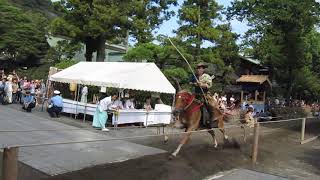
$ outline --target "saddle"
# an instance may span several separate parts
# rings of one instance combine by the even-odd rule
[[[213,116],[213,112],[212,115],[209,115],[211,114],[207,111],[211,108],[207,106],[209,105],[207,105],[203,104],[205,105],[201,107],[201,118],[199,122],[199,127],[202,128],[218,128],[218,121],[216,120],[213,121],[211,116],[212,116]]]

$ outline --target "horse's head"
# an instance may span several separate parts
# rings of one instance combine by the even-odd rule
[[[184,120],[179,118],[182,116],[180,116],[187,108],[192,102],[194,98],[194,97],[190,92],[184,91],[179,91],[176,95],[174,108],[172,114],[173,112],[174,122],[174,127],[179,128],[183,128],[184,126],[182,121]]]
[[[182,112],[191,104],[194,99],[194,94],[193,96],[190,92],[183,90],[181,91],[180,91],[176,94],[174,110],[173,113],[175,114],[179,113],[178,114]]]

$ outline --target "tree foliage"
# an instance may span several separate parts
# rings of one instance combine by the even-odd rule
[[[172,13],[167,11],[170,4],[175,4],[176,0],[166,0],[162,1],[156,0],[143,1],[139,0],[124,0],[120,1],[116,0],[90,0],[86,1],[72,0],[63,0],[55,3],[56,10],[60,12],[61,16],[54,20],[51,27],[52,33],[68,36],[79,42],[83,42],[86,46],[86,61],[92,61],[92,53],[97,51],[97,57],[96,61],[104,61],[105,55],[105,42],[120,42],[127,38],[129,32],[140,42],[148,42],[152,40],[151,31],[153,30],[166,19],[169,18]]]
[[[28,11],[25,12],[19,8],[15,7],[11,5],[5,1],[0,1],[0,48],[1,56],[7,57],[12,60],[16,61],[31,60],[38,60],[44,57],[48,47],[45,34],[46,32],[47,19],[42,16],[41,14]]]
[[[168,20],[174,15],[174,11],[168,9],[171,5],[177,6],[177,1],[175,0],[134,0],[131,5],[132,7],[129,18],[130,22],[130,35],[137,40],[137,43],[148,43],[155,39],[152,32],[162,24],[164,20]]]
[[[297,82],[299,78],[299,71],[307,72],[309,77],[313,76],[315,73],[305,68],[312,62],[316,61],[311,54],[317,55],[309,48],[313,42],[310,39],[314,31],[315,25],[319,24],[320,4],[312,0],[304,0],[306,1],[294,0],[289,1],[285,0],[236,0],[228,10],[228,14],[229,18],[235,17],[239,20],[243,20],[246,19],[251,29],[247,31],[245,38],[246,40],[245,45],[252,47],[254,56],[259,59],[263,60],[264,64],[270,67],[273,78],[286,89],[286,95],[287,97],[298,94],[294,90],[299,83]]]

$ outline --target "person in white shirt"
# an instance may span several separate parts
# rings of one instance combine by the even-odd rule
[[[12,95],[13,91],[12,82],[12,78],[10,77],[8,77],[6,82],[4,90],[8,99],[8,103],[10,103],[11,105],[12,101]]]
[[[122,101],[118,98],[112,103],[111,107],[112,105],[112,108],[117,109],[123,109],[124,108],[123,105]]]
[[[88,88],[89,87],[85,86],[82,88],[81,95],[81,102],[83,103],[87,103]]]
[[[232,95],[230,98],[230,102],[233,103],[235,100],[234,96]]]
[[[125,104],[124,108],[127,109],[135,109],[135,106],[134,99],[132,96],[131,98],[126,100],[125,103]]]
[[[144,104],[144,109],[147,111],[152,111],[153,109],[151,105],[151,97],[147,97],[146,100],[146,102]]]
[[[92,126],[97,128],[101,128],[102,131],[108,131],[110,130],[106,128],[105,125],[107,121],[108,115],[107,111],[110,110],[114,109],[113,103],[117,100],[118,97],[115,93],[114,95],[107,97],[106,97],[99,101],[98,106],[97,105],[96,111],[94,115]]]

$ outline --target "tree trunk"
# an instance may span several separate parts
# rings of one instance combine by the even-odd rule
[[[96,51],[95,40],[93,38],[89,37],[87,37],[85,41],[86,49],[85,57],[87,62],[91,62],[92,60],[93,52]]]
[[[288,99],[291,95],[292,96],[293,81],[293,72],[292,67],[289,67],[289,81],[287,85],[287,97]]]
[[[99,62],[104,62],[106,57],[106,52],[105,54],[106,46],[105,44],[106,40],[104,36],[99,36],[97,40],[98,44],[97,50],[97,54],[96,61]]]

